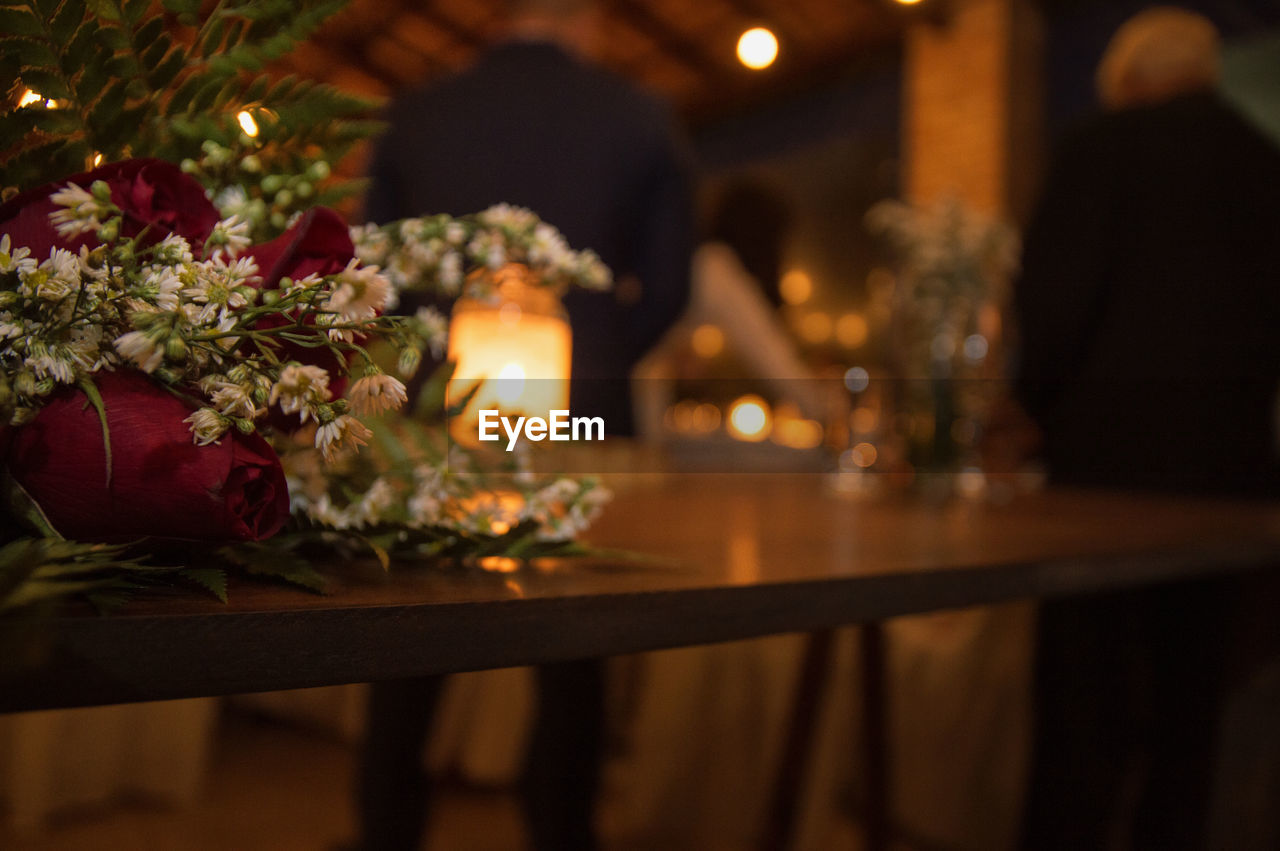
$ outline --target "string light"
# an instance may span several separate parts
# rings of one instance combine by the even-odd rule
[[[776,37],[769,29],[762,27],[755,27],[742,33],[737,44],[737,56],[743,65],[754,70],[761,70],[770,66],[776,59],[778,52],[778,42]]]
[[[256,137],[259,133],[259,129],[257,124],[252,115],[246,110],[242,110],[237,115],[237,119],[241,127],[245,134],[251,137]]]

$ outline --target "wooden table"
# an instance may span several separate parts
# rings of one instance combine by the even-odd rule
[[[592,543],[655,555],[653,562],[608,558],[548,562],[507,573],[466,568],[416,567],[385,574],[370,565],[347,566],[328,597],[263,585],[233,585],[227,606],[194,595],[137,601],[115,615],[70,614],[54,622],[47,663],[0,679],[0,712],[294,688],[559,661],[873,622],[900,615],[1144,584],[1280,564],[1280,505],[1046,491],[1002,506],[957,501],[934,507],[902,497],[865,501],[833,496],[821,475],[670,474],[626,477],[619,494],[590,536]]]
[[[865,623],[862,674],[866,787],[864,822],[868,848],[885,848],[889,841],[882,620],[896,616],[1030,598],[1046,598],[1280,565],[1280,504],[1241,503],[1088,492],[1048,492],[1022,497],[1006,505],[957,501],[932,506],[900,496],[871,500],[834,496],[821,475],[630,475],[620,482],[621,493],[589,536],[594,544],[645,553],[653,559],[598,558],[547,562],[513,570],[417,566],[386,574],[369,564],[344,565],[329,597],[258,585],[233,586],[229,605],[190,596],[136,602],[114,616],[66,615],[53,624],[46,663],[0,680],[0,712],[273,690],[560,661],[801,631],[811,633],[762,848],[787,848],[811,743],[812,717],[829,673],[830,627]]]

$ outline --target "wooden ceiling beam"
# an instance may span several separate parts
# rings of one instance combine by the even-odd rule
[[[704,77],[707,85],[714,88],[730,78],[725,68],[711,59],[703,52],[701,44],[670,26],[666,21],[656,15],[646,6],[634,0],[613,0],[607,7],[634,28],[655,42],[668,58],[680,62]]]
[[[412,5],[412,13],[427,22],[469,47],[477,49],[485,47],[489,41],[484,34],[479,33],[429,3],[417,3]]]

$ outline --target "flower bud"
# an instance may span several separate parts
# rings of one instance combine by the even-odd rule
[[[283,212],[278,211],[271,213],[270,222],[273,227],[282,229],[287,225],[288,217]]]
[[[254,388],[250,395],[255,404],[260,405],[265,405],[269,397],[269,391],[260,385]]]
[[[18,373],[14,382],[14,388],[19,396],[29,397],[35,395],[36,391],[36,384],[34,374],[26,369]]]
[[[283,207],[289,206],[293,200],[293,193],[287,189],[282,189],[275,194],[274,200],[277,205]]]
[[[111,190],[109,185],[103,180],[94,180],[90,187],[90,191],[94,198],[101,202],[107,203],[111,201]]]
[[[56,383],[53,378],[44,378],[36,382],[35,387],[35,392],[41,396],[46,396],[54,390]]]
[[[261,187],[264,193],[269,194],[274,194],[283,188],[284,184],[284,178],[280,175],[272,174],[264,177],[261,182]]]
[[[184,340],[180,337],[175,335],[168,338],[165,344],[165,355],[166,359],[177,362],[185,361],[188,351],[187,346]]]
[[[255,154],[249,154],[242,158],[240,162],[241,169],[249,173],[257,173],[261,171],[262,167],[260,159]]]
[[[236,427],[241,433],[246,435],[251,434],[255,431],[255,426],[251,419],[243,418],[233,418],[233,421]]]
[[[306,173],[308,178],[314,181],[320,181],[326,179],[330,174],[330,167],[326,160],[317,160],[310,165]]]
[[[261,293],[261,301],[266,306],[274,306],[281,300],[281,292],[278,290],[266,290]]]
[[[399,353],[398,362],[398,371],[404,378],[409,378],[415,375],[422,361],[422,353],[417,349],[410,347],[402,349]]]
[[[119,236],[119,220],[114,218],[103,224],[99,229],[97,233],[98,239],[103,242],[110,243],[115,242]]]
[[[188,158],[184,158],[180,164],[181,171],[188,174],[196,173],[199,169],[199,167],[195,160]]]
[[[314,189],[313,184],[305,180],[302,180],[297,183],[295,187],[295,191],[298,197],[303,198],[309,198],[313,193]]]
[[[145,330],[150,327],[163,317],[158,313],[147,311],[136,311],[129,315],[130,324],[137,330]]]
[[[18,300],[18,295],[15,291],[5,290],[0,292],[0,309],[7,309],[14,305]]]

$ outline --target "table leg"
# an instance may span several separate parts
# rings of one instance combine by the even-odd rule
[[[801,669],[796,686],[790,721],[769,806],[768,820],[764,828],[759,845],[760,851],[785,851],[793,844],[796,817],[811,759],[817,719],[831,676],[831,659],[834,630],[823,630],[809,633],[806,638]]]
[[[883,623],[873,622],[862,626],[860,687],[863,710],[863,729],[864,763],[862,769],[866,791],[865,805],[862,818],[866,851],[887,851],[890,835],[889,754],[887,707],[886,647]]]

